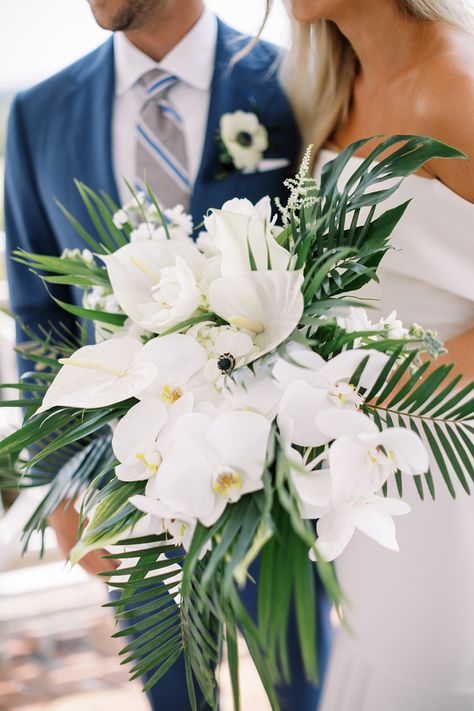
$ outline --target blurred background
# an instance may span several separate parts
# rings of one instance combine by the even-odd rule
[[[54,533],[47,531],[45,556],[39,559],[40,540],[35,541],[27,554],[22,556],[20,536],[23,523],[32,512],[40,494],[32,491],[17,495],[0,491],[0,711],[97,711],[122,710],[147,711],[148,705],[138,685],[128,685],[126,668],[120,666],[117,654],[119,647],[111,638],[113,619],[100,605],[106,600],[105,586],[79,569],[66,566],[57,548]],[[16,381],[15,360],[13,349],[14,326],[8,310],[8,289],[5,272],[5,244],[3,231],[3,190],[4,156],[9,108],[15,93],[40,81],[66,66],[102,43],[109,35],[96,25],[85,0],[0,0],[0,383]],[[263,19],[265,4],[263,0],[207,0],[207,5],[229,24],[248,34],[257,32]],[[242,668],[245,675],[244,708],[265,710],[267,706],[245,650],[242,654]],[[264,38],[284,46],[287,39],[287,20],[282,6],[276,2],[263,33]],[[0,438],[19,421],[20,414],[10,409],[0,409]],[[230,691],[225,673],[221,671],[223,694],[223,711],[230,708]]]

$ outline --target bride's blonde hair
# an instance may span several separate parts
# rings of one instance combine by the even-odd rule
[[[284,0],[291,18],[292,34],[291,48],[283,64],[283,77],[306,143],[312,143],[315,149],[313,155],[325,144],[336,128],[347,117],[354,81],[358,67],[358,60],[350,44],[334,23],[326,20],[318,20],[311,24],[296,21],[291,15],[290,0]],[[474,0],[394,0],[403,12],[418,20],[444,21],[474,35]]]

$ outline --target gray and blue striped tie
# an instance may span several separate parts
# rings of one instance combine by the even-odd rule
[[[186,211],[189,207],[191,188],[182,119],[168,98],[169,89],[178,81],[177,77],[157,68],[146,73],[139,82],[145,87],[146,97],[136,125],[136,181],[139,186],[150,185],[161,205],[166,209],[181,203]]]

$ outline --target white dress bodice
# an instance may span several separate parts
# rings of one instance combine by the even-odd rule
[[[404,478],[404,497],[413,512],[396,520],[400,552],[394,553],[379,546],[358,532],[335,564],[339,580],[351,603],[346,614],[353,633],[341,630],[334,645],[320,711],[474,711],[474,486],[471,482],[472,495],[468,497],[452,475],[458,498],[452,499],[433,460],[432,469],[436,487],[436,500],[432,501],[429,495],[421,502],[409,477]],[[435,328],[445,341],[474,328],[474,205],[461,198],[437,180],[410,175],[389,200],[381,204],[379,212],[408,200],[412,201],[393,234],[391,242],[394,248],[385,255],[378,272],[380,284],[373,283],[356,292],[358,296],[380,299],[376,307],[386,316],[394,309],[406,325],[414,321],[427,328]],[[319,178],[323,164],[335,157],[335,152],[322,150],[317,163],[315,177]],[[360,158],[352,158],[340,180],[346,180],[360,164]]]
[[[438,180],[413,175],[406,178],[396,192],[378,207],[379,213],[411,199],[406,212],[393,234],[391,240],[392,249],[384,256],[378,272],[380,283],[371,282],[357,295],[380,300],[373,305],[385,315],[396,309],[398,317],[407,325],[414,322],[426,328],[435,328],[442,339],[447,340],[474,328],[474,205],[460,197]],[[318,179],[324,164],[336,157],[336,153],[329,150],[321,150],[315,169],[315,174]],[[340,177],[343,185],[363,159],[353,156]]]

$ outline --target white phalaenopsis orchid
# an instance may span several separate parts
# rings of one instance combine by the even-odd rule
[[[273,421],[277,413],[282,394],[271,375],[268,367],[257,364],[253,369],[246,367],[237,371],[232,379],[228,379],[222,391],[223,402],[222,407],[234,410],[243,410],[257,412],[265,416],[269,421]]]
[[[266,418],[256,413],[239,411],[220,414],[214,419],[203,414],[194,413],[182,416],[177,421],[173,430],[174,445],[163,459],[158,476],[150,480],[146,494],[166,505],[169,509],[189,518],[196,518],[207,526],[212,525],[220,516],[229,502],[236,502],[242,495],[263,488],[262,476],[264,471],[270,424]]]
[[[142,398],[155,397],[169,407],[175,403],[187,393],[191,393],[193,387],[203,384],[202,370],[207,361],[207,354],[203,347],[195,340],[184,334],[170,334],[170,335],[154,338],[144,345],[138,357],[138,361],[149,362],[153,363],[156,368],[155,376],[146,389],[138,396]]]
[[[136,397],[154,381],[157,375],[157,367],[145,358],[140,358],[143,346],[140,340],[127,336],[104,341],[94,345],[85,346],[77,350],[70,358],[60,359],[62,367],[51,384],[38,411],[43,412],[55,406],[62,406],[76,408],[94,408],[103,407],[123,401],[131,397]]]
[[[170,446],[173,423],[183,414],[191,412],[193,408],[193,396],[189,394],[181,397],[171,407],[166,407],[164,403],[152,398],[147,398],[133,406],[115,427],[112,442],[113,451],[120,463],[115,469],[116,477],[123,481],[133,481],[149,479],[157,473],[165,453]]]
[[[115,455],[120,463],[115,469],[116,476],[123,481],[134,481],[148,479],[156,473],[162,460],[162,455],[157,444],[158,435],[165,426],[168,420],[168,412],[163,403],[156,400],[148,399],[134,405],[120,421],[113,432],[112,447]]]
[[[316,416],[316,425],[330,440],[335,439],[329,450],[328,459],[332,481],[332,501],[336,504],[377,492],[388,479],[397,469],[406,474],[413,475],[425,473],[429,466],[427,452],[419,436],[409,429],[398,427],[393,427],[380,431],[371,419],[359,412],[351,411],[333,411],[323,412]]]
[[[295,448],[287,447],[286,452],[291,480],[298,497],[301,516],[305,519],[313,519],[321,516],[329,510],[331,502],[331,478],[327,464],[323,461],[323,466],[319,468],[323,457],[318,457],[308,461],[309,449],[304,457]]]
[[[214,242],[221,255],[221,271],[223,276],[233,276],[254,270],[262,271],[267,270],[286,270],[290,268],[291,262],[291,254],[276,241],[270,229],[270,225],[243,214],[238,214],[225,211],[214,210],[213,236]]]
[[[378,496],[377,492],[397,470],[410,475],[421,474],[427,471],[429,464],[426,450],[420,438],[413,432],[404,428],[395,427],[380,431],[370,419],[361,413],[352,411],[334,411],[322,413],[316,417],[316,425],[331,438],[336,438],[329,449],[327,457],[331,479],[331,510],[321,517],[317,525],[317,548],[326,560],[332,560],[342,552],[349,542],[356,528],[386,547],[394,550],[398,549],[392,516],[408,513],[410,508],[404,501]]]
[[[155,498],[154,494],[155,484],[148,482],[144,495],[135,495],[130,498],[130,503],[138,509],[154,518],[154,532],[160,533],[167,532],[170,537],[169,543],[189,549],[197,522],[196,518],[188,517],[172,510],[161,501]]]
[[[374,495],[365,497],[350,501],[324,515],[319,519],[316,527],[318,536],[316,542],[317,550],[326,561],[332,561],[342,553],[349,543],[356,529],[361,531],[381,545],[391,550],[398,551],[398,544],[396,538],[395,524],[392,517],[405,514],[410,512],[410,507],[402,500]],[[317,557],[313,549],[309,554],[313,561]]]
[[[182,241],[168,240],[166,241],[151,241],[128,244],[112,254],[101,257],[106,265],[114,294],[123,311],[134,321],[153,333],[160,333],[181,321],[191,317],[203,303],[204,295],[200,286],[200,281],[206,278],[207,261],[195,246]]]
[[[315,419],[318,414],[337,409],[355,409],[364,401],[357,391],[349,382],[355,370],[365,358],[369,358],[359,383],[361,387],[370,388],[387,361],[387,356],[377,351],[370,351],[361,349],[346,351],[327,361],[309,349],[291,343],[288,348],[288,355],[291,360],[280,358],[273,367],[273,376],[284,392],[281,400],[278,418],[280,427],[291,426],[293,444],[304,446],[320,446],[332,439],[317,427]]]
[[[303,276],[300,271],[263,271],[241,274],[234,277],[225,277],[215,280],[211,285],[209,291],[209,303],[211,310],[233,326],[248,332],[256,346],[255,350],[245,362],[249,362],[273,350],[289,336],[297,326],[303,313],[304,303],[301,291]]]

